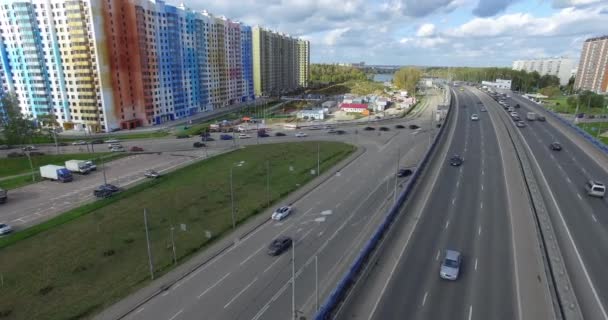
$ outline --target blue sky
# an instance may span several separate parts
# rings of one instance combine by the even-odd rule
[[[513,60],[520,59],[561,56],[566,56],[578,60],[583,42],[586,38],[608,34],[608,0],[368,0],[183,0],[186,6],[199,10],[205,9],[216,15],[221,15],[253,25],[257,24],[311,41],[311,61],[316,63],[353,62],[363,61],[369,64],[427,65],[455,66],[510,66]]]

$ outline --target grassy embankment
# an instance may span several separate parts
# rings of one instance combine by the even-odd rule
[[[179,264],[232,229],[229,173],[232,166],[237,221],[241,223],[264,210],[268,205],[268,199],[274,203],[315,177],[309,172],[317,166],[317,142],[304,142],[253,146],[196,163],[154,180],[143,183],[112,198],[94,202],[36,226],[0,240],[0,272],[3,277],[0,304],[0,319],[76,319],[89,317],[150,282],[143,213],[146,208],[156,278],[173,268],[171,237],[171,228],[175,227],[175,241]],[[321,170],[326,170],[353,152],[354,146],[333,142],[320,142]],[[270,165],[270,193],[266,194],[267,160]]]

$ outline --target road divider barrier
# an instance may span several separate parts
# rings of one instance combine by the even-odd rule
[[[347,296],[347,294],[363,271],[366,263],[378,247],[381,239],[385,236],[398,215],[406,200],[408,200],[412,190],[431,158],[448,125],[442,125],[422,160],[401,193],[400,193],[395,202],[388,211],[383,221],[365,245],[348,270],[343,276],[324,302],[315,316],[315,320],[329,320]],[[446,94],[446,105],[450,106],[444,122],[444,124],[449,123],[454,106],[451,103],[451,95]],[[450,87],[445,87],[446,92],[450,91]]]

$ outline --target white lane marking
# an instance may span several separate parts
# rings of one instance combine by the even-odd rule
[[[254,256],[258,254],[263,248],[264,250],[264,246],[261,247],[250,255],[244,260],[240,263],[240,266],[244,265],[244,264]]]
[[[480,203],[480,208],[483,209],[483,202]]]
[[[141,312],[146,308],[143,307],[139,309],[134,313],[137,314]]]
[[[233,302],[243,293],[256,282],[258,278],[256,277],[254,280],[245,287],[227,303],[224,307],[225,310],[232,302]]]
[[[340,207],[342,203],[341,202],[336,204],[336,208]]]
[[[263,272],[264,273],[268,271],[276,264],[280,261],[280,259],[276,259],[273,263],[266,268]]]
[[[182,309],[179,311],[170,318],[169,320],[173,320],[183,312],[183,309]]]
[[[267,225],[265,223],[264,225],[258,228],[253,232],[248,235],[239,242],[240,243],[242,243],[246,241],[262,229]]]
[[[468,315],[468,320],[471,320],[472,319],[473,307],[474,306],[470,305]]]
[[[453,206],[455,202],[455,198],[453,198],[452,200],[452,204]]]
[[[482,183],[481,185],[481,189],[483,192],[484,188],[484,186]]]
[[[475,262],[475,264],[474,269],[477,270],[478,263],[478,259],[476,257]]]
[[[580,200],[582,200],[582,198],[580,194],[578,192],[577,195]]]
[[[485,173],[485,170],[482,169],[482,175],[486,174]]]
[[[566,178],[568,182],[568,183],[572,183],[569,177],[566,177]]]
[[[478,235],[482,234],[481,233],[481,226],[479,226],[478,229]]]
[[[428,294],[428,290],[427,292],[425,292],[422,303],[422,307],[423,306],[425,305]]]
[[[450,221],[448,221],[450,220],[446,221],[445,228],[446,230],[448,228]]]
[[[214,288],[215,287],[232,273],[229,272],[220,279],[215,283],[200,294],[199,294],[197,298],[199,299],[204,295]]]
[[[435,258],[435,260],[437,260],[438,262],[440,255],[440,249],[439,251],[438,249],[437,254]]]
[[[457,185],[455,186],[459,187],[460,182],[460,178],[457,182]]]
[[[592,215],[592,219],[593,217],[594,222],[598,222],[596,217],[593,213]]]
[[[300,240],[301,241],[303,241],[313,230],[314,229],[310,229],[309,231],[304,234]]]

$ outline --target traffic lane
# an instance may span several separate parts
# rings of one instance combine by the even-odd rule
[[[444,250],[441,239],[447,236],[444,230],[449,227],[449,220],[452,216],[457,197],[457,190],[455,186],[460,183],[462,174],[461,168],[450,167],[447,163],[441,168],[440,183],[435,185],[418,226],[415,230],[403,258],[398,262],[394,277],[387,287],[373,317],[375,319],[390,319],[406,317],[412,317],[418,312],[420,307],[424,307],[429,299],[428,290],[430,283],[437,281],[439,261]],[[468,138],[468,115],[464,112],[459,112],[459,117],[456,126],[455,134],[448,154],[461,153]],[[469,164],[466,158],[464,166]]]
[[[490,117],[480,117],[479,125],[481,130],[481,165],[482,169],[480,190],[481,196],[479,222],[474,229],[477,256],[469,260],[469,270],[475,270],[476,281],[473,286],[472,303],[468,304],[473,318],[480,319],[515,319],[515,306],[514,267],[509,218],[506,187],[496,132]],[[480,101],[478,97],[465,90],[474,101]],[[487,111],[481,114],[487,115]],[[475,103],[478,107],[482,105]]]
[[[0,219],[9,223],[18,229],[38,223],[55,215],[59,214],[84,203],[94,200],[92,190],[103,182],[102,164],[98,163],[98,170],[86,175],[73,174],[74,180],[69,183],[63,183],[48,181],[44,181],[19,188],[10,191],[9,201],[0,208]],[[169,170],[193,159],[189,157],[151,154],[141,154],[115,160],[105,164],[107,182],[123,187],[127,185],[144,179],[143,172],[147,169],[154,169],[160,172]]]
[[[336,190],[334,191],[340,192],[346,188],[347,188],[347,185],[341,186],[335,186],[335,187],[330,184],[325,184],[320,188],[316,190],[321,194],[329,196],[327,201],[333,202],[338,194],[335,195],[330,192]],[[145,314],[144,312],[137,314],[145,318],[155,315],[157,314],[156,309],[146,307]],[[341,177],[348,177],[348,173],[350,168],[356,169],[354,165],[343,170]],[[257,232],[256,230],[256,235],[250,239],[247,243],[249,243],[260,235],[266,233]],[[260,250],[254,245],[247,249],[255,253],[255,250]],[[269,242],[272,237],[271,237],[262,241],[264,246]],[[327,191],[323,190],[323,186],[327,186],[332,191]],[[220,279],[223,275],[219,274],[213,278]],[[362,172],[372,173],[372,170],[363,170]],[[209,275],[211,270],[207,270],[204,275]],[[359,198],[356,194],[355,190],[352,191],[353,195],[356,195],[357,200]],[[222,288],[227,286],[225,282],[222,282]],[[257,258],[253,255],[250,262]],[[234,265],[234,261],[231,263],[227,263],[227,265]],[[244,254],[240,254],[236,257],[244,256]],[[376,163],[371,161],[367,161],[370,163]],[[309,196],[314,197],[314,193]],[[409,137],[405,137],[409,139],[414,139]],[[357,169],[359,173],[362,170]],[[301,200],[303,203],[306,199]],[[237,284],[241,285],[242,281]],[[336,178],[332,178],[333,181]],[[257,254],[258,256],[261,254]],[[253,269],[256,270],[256,268]]]

